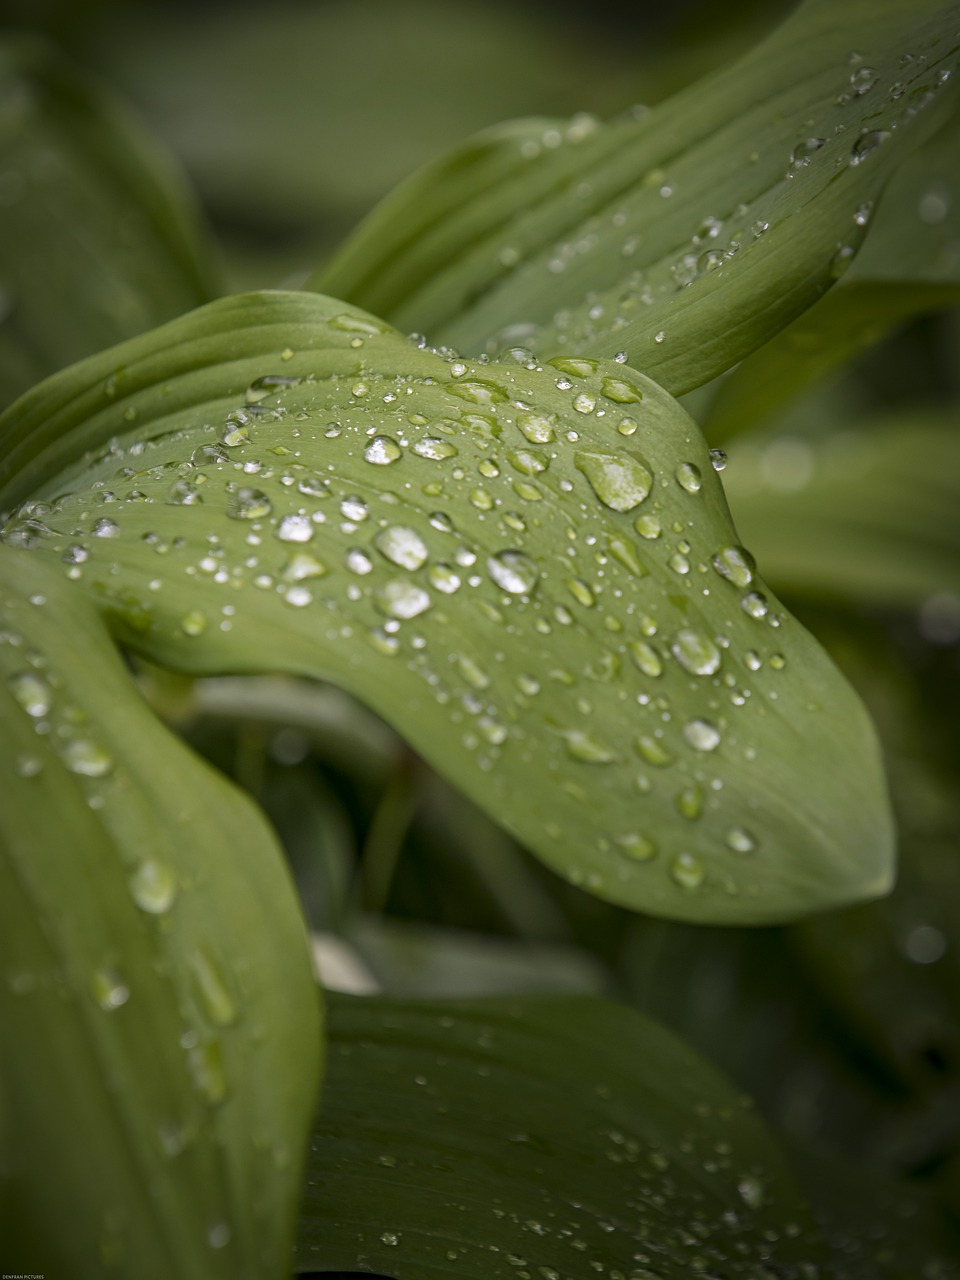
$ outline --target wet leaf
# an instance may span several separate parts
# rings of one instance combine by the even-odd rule
[[[216,295],[216,284],[192,202],[170,160],[113,99],[49,48],[29,40],[7,38],[0,46],[0,403],[5,406],[40,378],[70,363],[181,314]]]
[[[441,1002],[335,997],[331,1001],[330,1069],[311,1157],[296,1254],[300,1270],[361,1268],[405,1279],[528,1277],[585,1280],[601,1272],[655,1280],[679,1280],[703,1272],[738,1279],[769,1273],[797,1280],[820,1258],[816,1234],[774,1144],[745,1099],[671,1034],[637,1014],[598,999],[566,997]]]
[[[54,561],[110,615],[125,641],[157,662],[196,672],[280,670],[339,682],[395,726],[422,755],[562,875],[604,898],[659,914],[719,922],[777,920],[887,890],[892,842],[882,777],[870,723],[815,641],[773,600],[731,525],[719,478],[694,423],[655,383],[621,364],[561,360],[545,367],[465,362],[418,348],[367,315],[313,294],[252,294],[224,300],[47,381],[0,419],[9,501],[33,495],[9,521],[4,537]]]
[[[911,608],[924,607],[929,628],[960,626],[960,442],[955,415],[913,415],[881,422],[867,421],[838,435],[812,441],[790,436],[764,436],[738,441],[723,476],[740,531],[760,558],[772,582],[783,592]]]
[[[783,26],[742,60],[651,110],[604,124],[580,116],[567,123],[523,121],[481,135],[402,186],[375,211],[329,267],[310,283],[381,314],[398,326],[477,354],[520,343],[550,356],[561,350],[607,357],[621,351],[675,395],[708,381],[753,351],[818,299],[851,264],[865,233],[856,211],[876,199],[894,168],[933,128],[958,49],[955,5],[856,2],[838,8],[824,0],[807,0]]]
[[[287,1263],[305,1134],[318,1088],[319,1012],[306,939],[290,882],[269,829],[252,805],[169,734],[144,705],[94,611],[72,586],[28,553],[0,547],[0,756],[4,801],[0,811],[0,1086],[3,1096],[4,1162],[0,1181],[5,1267],[56,1274],[99,1275],[106,1268],[147,1277],[274,1277]]]

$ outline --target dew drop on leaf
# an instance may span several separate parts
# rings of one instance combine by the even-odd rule
[[[712,558],[712,565],[717,573],[739,587],[746,587],[752,583],[756,566],[753,558],[747,550],[740,546],[721,547]]]
[[[384,557],[399,567],[415,570],[422,566],[428,558],[428,549],[420,535],[413,529],[403,526],[390,526],[379,531],[374,539],[374,544]]]
[[[644,501],[649,494],[652,484],[652,474],[646,465],[638,458],[629,454],[611,455],[597,453],[577,452],[574,458],[575,465],[586,477],[596,495],[603,504],[612,510],[620,512],[628,512]]]
[[[171,869],[163,863],[152,859],[140,863],[128,881],[132,898],[139,908],[149,914],[163,914],[171,908],[176,899],[178,891],[177,881]]]
[[[514,550],[507,550],[490,557],[487,562],[487,570],[491,579],[502,590],[510,594],[522,595],[531,593],[536,586],[539,574],[535,564],[525,553]]]
[[[672,861],[670,865],[670,874],[673,880],[684,889],[696,889],[702,884],[705,877],[705,869],[701,860],[691,853],[681,851]]]
[[[716,644],[706,636],[694,629],[686,628],[676,632],[671,643],[671,651],[679,664],[692,674],[704,676],[714,674],[721,666],[721,653]]]

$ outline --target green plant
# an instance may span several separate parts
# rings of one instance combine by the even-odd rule
[[[0,1122],[4,1268],[81,1275],[277,1277],[295,1268],[424,1278],[949,1277],[958,1273],[957,974],[956,643],[959,637],[955,312],[868,352],[897,327],[960,302],[954,74],[960,51],[960,9],[934,2],[807,0],[754,50],[645,112],[522,121],[488,130],[395,189],[303,289],[222,295],[187,195],[122,110],[41,44],[10,39],[1,58],[8,313],[0,332],[3,623]],[[337,934],[382,993],[329,996],[325,1037],[305,918],[328,965]],[[902,881],[893,885],[894,831],[887,776],[902,836]],[[807,625],[776,599],[744,541]]]

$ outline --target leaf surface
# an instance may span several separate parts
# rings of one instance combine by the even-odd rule
[[[319,1006],[298,906],[273,837],[255,807],[170,735],[141,701],[94,610],[73,587],[31,555],[3,546],[0,550],[0,716],[0,767],[5,797],[0,812],[0,992],[0,1097],[5,1153],[0,1188],[6,1268],[87,1277],[111,1268],[148,1279],[275,1276],[287,1266],[305,1135],[316,1099],[319,1064]]]
[[[0,419],[9,479],[6,501],[33,496],[10,520],[4,536],[54,561],[110,614],[126,641],[160,663],[197,672],[280,670],[339,682],[395,726],[426,758],[561,874],[601,896],[655,913],[720,922],[779,919],[885,891],[890,874],[891,838],[882,774],[869,721],[818,645],[770,596],[730,522],[719,478],[694,423],[656,384],[618,363],[470,364],[420,349],[361,312],[313,294],[252,294],[224,300],[51,379]]]
[[[839,8],[825,0],[808,0],[774,34],[741,60],[652,110],[604,124],[578,117],[569,123],[522,121],[480,135],[388,196],[312,285],[383,315],[403,330],[418,330],[472,354],[521,343],[549,356],[560,350],[609,357],[620,351],[675,395],[716,377],[758,347],[818,299],[851,263],[865,232],[857,211],[875,200],[895,167],[936,123],[938,102],[958,56],[957,6],[856,0]]]
[[[215,278],[193,204],[170,160],[116,102],[52,50],[28,40],[10,38],[0,43],[0,406],[4,406],[42,377],[68,364],[183,313],[216,295]]]
[[[312,1151],[296,1254],[300,1270],[369,1270],[397,1278],[485,1280],[522,1276],[584,1280],[599,1273],[629,1275],[646,1280],[680,1280],[703,1271],[736,1280],[770,1272],[799,1280],[802,1263],[816,1263],[820,1249],[804,1205],[772,1141],[747,1101],[671,1034],[636,1013],[588,996],[429,1002],[332,996],[330,1068]]]

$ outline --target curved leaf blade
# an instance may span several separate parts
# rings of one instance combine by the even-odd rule
[[[860,600],[870,605],[916,608],[933,598],[960,594],[960,442],[955,415],[912,415],[883,422],[865,422],[837,437],[820,441],[783,437],[743,438],[731,452],[726,488],[742,534],[757,551],[776,589],[792,594]]]
[[[619,364],[473,365],[419,349],[365,314],[313,294],[252,294],[224,300],[47,381],[0,420],[10,478],[6,500],[34,493],[9,522],[4,536],[58,562],[110,614],[127,642],[164,664],[200,672],[283,670],[340,682],[401,731],[423,755],[562,875],[611,900],[653,912],[697,920],[769,921],[886,891],[892,854],[885,790],[872,730],[856,699],[813,639],[770,598],[732,527],[719,479],[695,424],[656,384]]]
[[[0,549],[0,715],[4,802],[0,810],[0,1013],[4,1029],[0,1061],[5,1160],[0,1178],[5,1266],[90,1277],[112,1266],[145,1277],[274,1277],[287,1266],[306,1130],[315,1104],[319,1066],[319,1009],[303,924],[273,836],[253,806],[170,735],[142,703],[96,615],[81,595],[35,557],[4,547]]]
[[[608,357],[620,351],[675,395],[715,377],[761,345],[819,298],[851,261],[864,235],[855,211],[876,198],[895,167],[937,119],[933,105],[958,58],[957,6],[855,2],[838,9],[824,0],[807,0],[783,26],[742,60],[648,112],[603,125],[577,118],[566,128],[524,121],[480,137],[408,182],[375,211],[335,261],[310,284],[382,314],[394,324],[473,353],[521,342],[547,355],[563,350]]]
[[[0,206],[0,403],[6,405],[39,379],[68,364],[176,316],[214,297],[217,291],[194,207],[170,160],[115,101],[48,47],[25,39],[9,39],[0,44],[0,170],[3,174]]]
[[[733,1278],[757,1276],[765,1265],[786,1278],[804,1275],[803,1264],[817,1262],[820,1248],[805,1207],[773,1142],[745,1099],[671,1034],[634,1012],[588,997],[424,1001],[332,997],[330,1071],[311,1156],[297,1251],[299,1269],[370,1270],[405,1280],[489,1279],[522,1275],[586,1280],[599,1272],[676,1280],[704,1270]]]

